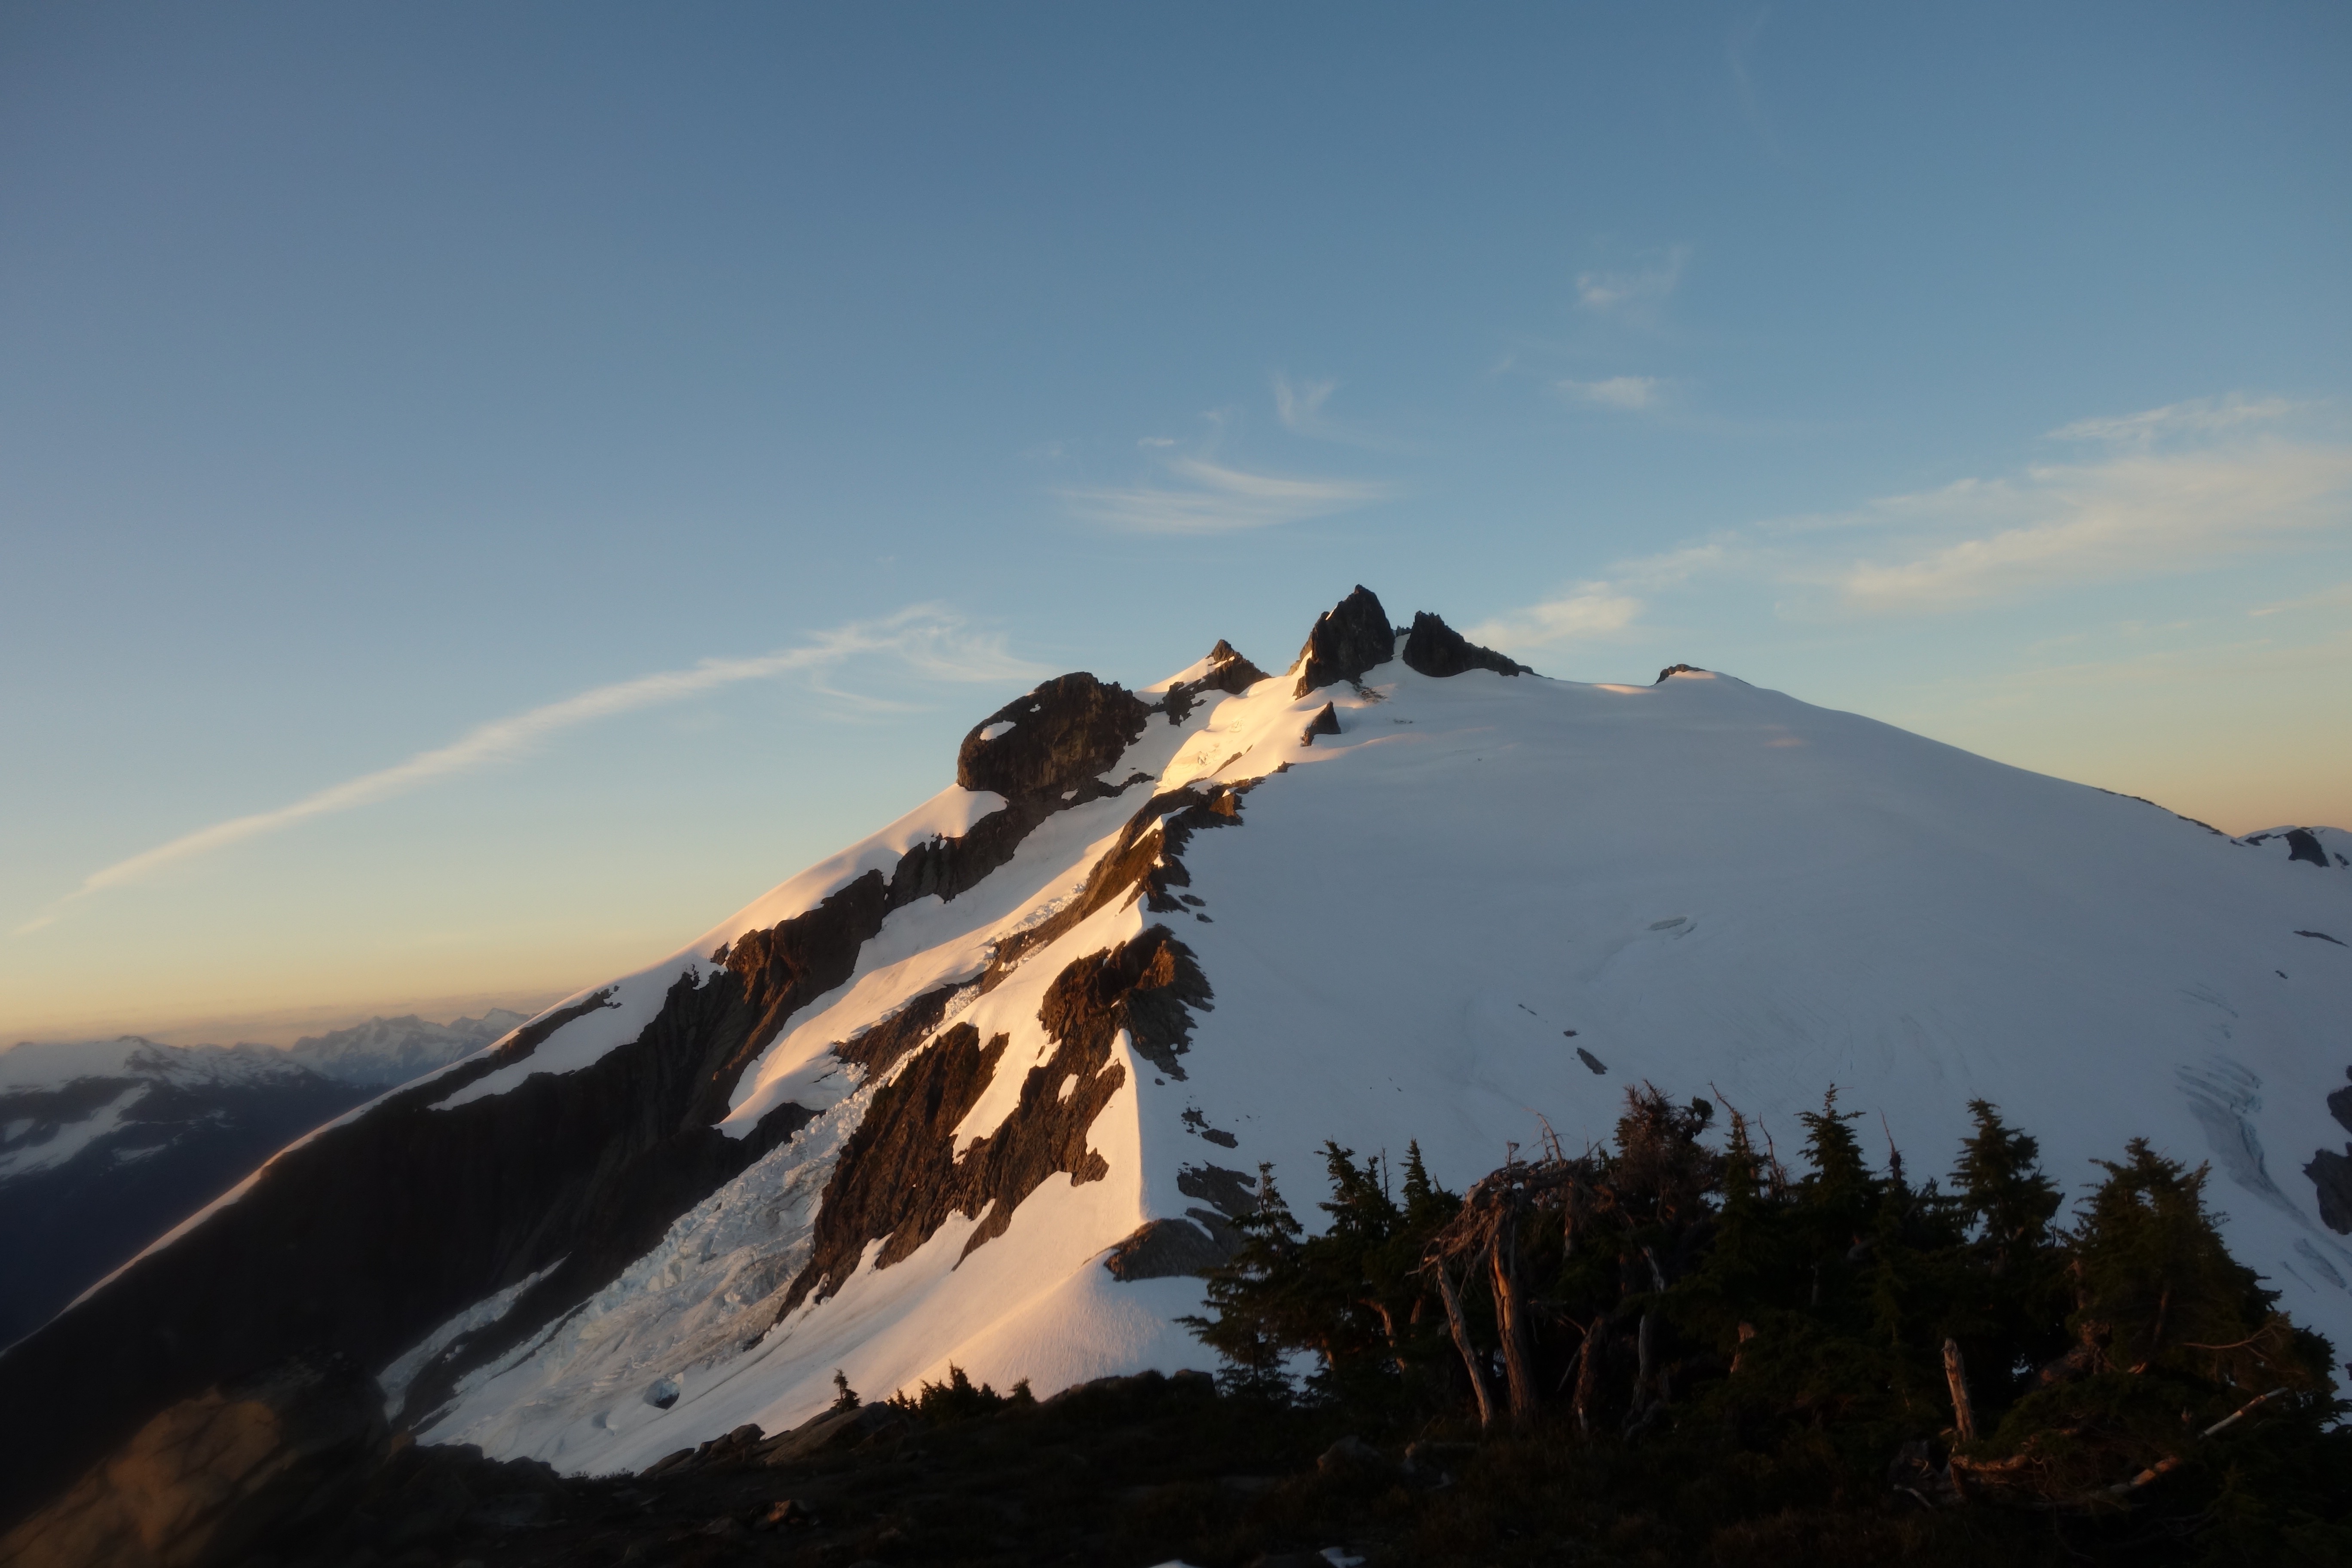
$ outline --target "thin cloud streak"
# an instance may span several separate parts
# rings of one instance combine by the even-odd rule
[[[748,658],[705,660],[688,669],[662,672],[609,685],[478,726],[450,744],[421,752],[394,765],[329,787],[289,805],[214,824],[95,871],[76,889],[16,931],[21,935],[51,923],[65,905],[104,890],[130,885],[166,868],[310,820],[384,801],[447,779],[522,757],[561,732],[609,717],[673,702],[726,686],[798,672],[822,672],[864,654],[894,654],[921,676],[947,681],[987,681],[1038,676],[1043,670],[1005,652],[1000,637],[975,636],[942,608],[924,605],[888,617],[820,632],[804,647]]]
[[[1562,596],[1478,623],[1466,633],[1473,640],[1514,648],[1546,647],[1607,637],[1631,625],[1644,605],[1643,600],[1619,592],[1609,583],[1588,583]]]
[[[1664,553],[1622,562],[1549,600],[1489,618],[1473,635],[1508,649],[1607,637],[1632,626],[1650,598],[1701,577],[1737,577],[1751,584],[1797,590],[1778,609],[1792,618],[1958,611],[2037,594],[2124,581],[2352,537],[2352,444],[2338,433],[2293,440],[2261,426],[2307,409],[2280,398],[2234,395],[2067,425],[2053,436],[2097,445],[2085,462],[2033,466],[2014,478],[1966,479],[1927,491],[1882,497],[1847,512],[1765,520]],[[2262,616],[2347,604],[2348,584],[2247,611]]]
[[[2251,617],[2260,618],[2318,608],[2352,608],[2352,580],[2318,592],[2258,607],[2247,612]]]
[[[1653,407],[1659,400],[1664,383],[1660,377],[1621,375],[1595,381],[1561,380],[1556,384],[1560,392],[1591,405],[1630,411],[1641,411]]]
[[[1736,540],[1722,539],[1617,563],[1606,579],[1587,581],[1550,599],[1482,621],[1466,633],[1474,639],[1509,648],[1527,648],[1605,639],[1632,626],[1647,605],[1642,595],[1676,587],[1701,574],[1724,569],[1741,554]]]
[[[2265,441],[2231,450],[2160,455],[2139,451],[2094,465],[2035,467],[2020,482],[2000,481],[1888,500],[1874,510],[1932,521],[1973,534],[1890,562],[1858,562],[1835,574],[1834,584],[1848,605],[1875,611],[1947,607],[2032,591],[2187,569],[2213,560],[2275,548],[2291,538],[2340,527],[2347,521],[2346,489],[2352,485],[2352,449]]]
[[[2127,416],[2083,419],[2049,432],[2051,439],[2104,442],[2145,447],[2165,438],[2212,434],[2251,423],[2283,418],[2298,411],[2298,405],[2282,397],[2252,398],[2241,392],[2221,397],[2185,401]]]
[[[1392,487],[1380,482],[1294,478],[1241,470],[1198,458],[1169,459],[1165,468],[1190,484],[1182,488],[1156,486],[1060,491],[1061,498],[1079,517],[1128,532],[1202,535],[1266,528],[1327,515],[1389,498]]]

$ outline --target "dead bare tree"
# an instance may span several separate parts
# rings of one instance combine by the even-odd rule
[[[1450,1268],[1442,1258],[1434,1258],[1424,1263],[1424,1270],[1433,1273],[1454,1342],[1465,1363],[1476,1400],[1482,1431],[1492,1427],[1494,1406],[1486,1374],[1470,1336]]]
[[[1457,1343],[1480,1400],[1482,1425],[1494,1419],[1485,1364],[1471,1343],[1458,1291],[1483,1268],[1494,1301],[1511,1421],[1523,1429],[1538,1418],[1543,1399],[1534,1344],[1536,1310],[1518,1259],[1522,1230],[1531,1215],[1557,1209],[1564,1254],[1574,1257],[1580,1237],[1614,1224],[1627,1229],[1663,1226],[1664,1248],[1704,1212],[1700,1198],[1720,1177],[1721,1158],[1696,1142],[1713,1110],[1700,1103],[1677,1108],[1652,1087],[1630,1091],[1614,1158],[1592,1149],[1571,1158],[1546,1122],[1540,1158],[1525,1160],[1512,1144],[1503,1165],[1472,1185],[1451,1220],[1428,1242],[1421,1268],[1436,1280]],[[1656,1247],[1643,1246],[1653,1298],[1635,1330],[1639,1369],[1631,1419],[1647,1422],[1666,1403],[1667,1379],[1659,1363],[1663,1326],[1658,1301],[1668,1285]],[[1609,1340],[1609,1313],[1603,1312],[1586,1328],[1571,1374],[1579,1428],[1591,1430]]]
[[[1942,1348],[1942,1361],[1954,1409],[1956,1436],[1961,1444],[1974,1443],[1977,1436],[1975,1418],[1961,1352],[1955,1340],[1947,1337]]]

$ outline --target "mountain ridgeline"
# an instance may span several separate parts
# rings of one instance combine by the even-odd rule
[[[946,1381],[949,1365],[1042,1394],[1105,1375],[1210,1364],[1185,1320],[1256,1310],[1203,1295],[1270,1244],[1257,1169],[1418,1142],[1433,1194],[1453,1181],[1477,1214],[1497,1152],[1551,1120],[1569,1148],[1601,1142],[1643,1084],[1743,1107],[1746,1127],[1795,1126],[1831,1080],[1910,1144],[1963,1134],[1962,1081],[1990,1102],[2079,1106],[2042,1151],[2070,1179],[2143,1137],[2156,1158],[2209,1160],[2231,1198],[2215,1233],[2272,1281],[2296,1321],[2344,1340],[2352,1326],[2352,1206],[2327,1098],[2348,1068],[2339,1024],[2352,1000],[2352,871],[2336,829],[2300,827],[2234,841],[2140,802],[2029,773],[1682,664],[1638,685],[1548,680],[1423,612],[1401,625],[1361,586],[1320,617],[1286,671],[1265,671],[1226,645],[1139,690],[1070,673],[1003,706],[966,734],[947,790],[648,967],[583,993],[274,1158],[246,1187],[0,1355],[0,1403],[44,1414],[0,1435],[0,1517],[50,1496],[164,1407],[306,1356],[373,1373],[397,1427],[582,1473],[630,1470],[751,1424],[778,1431],[826,1409],[835,1372],[883,1390]],[[1659,1356],[1700,1356],[1687,1238],[1650,1241],[1664,1283],[1596,1241],[1574,1267],[1609,1268],[1588,1414],[1618,1424],[1662,1387]],[[1718,1254],[1734,1204],[1721,1132],[1690,1125],[1676,1157],[1706,1161]],[[1470,1336],[1509,1352],[1514,1331],[1456,1270]],[[1531,1327],[1528,1380],[1575,1381],[1555,1328]],[[1876,1176],[1856,1202],[1865,1230],[1895,1198]],[[1525,1220],[1528,1268],[1553,1268],[1541,1221]],[[1683,1292],[1646,1331],[1637,1299]],[[1951,1214],[1901,1188],[1930,1230]],[[1768,1142],[1758,1204],[1780,1202]]]

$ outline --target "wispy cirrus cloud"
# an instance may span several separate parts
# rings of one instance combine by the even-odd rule
[[[2317,592],[2256,607],[2247,613],[2252,617],[2262,618],[2315,609],[2352,608],[2352,580]]]
[[[1556,388],[1570,398],[1595,406],[1638,412],[1652,408],[1660,402],[1666,384],[1659,377],[1620,375],[1593,381],[1564,379],[1555,383]]]
[[[1647,605],[1646,595],[1670,590],[1698,575],[1726,568],[1740,547],[1734,540],[1717,540],[1614,563],[1606,577],[1581,582],[1549,598],[1483,620],[1465,635],[1509,649],[1525,649],[1608,638],[1633,626]]]
[[[1675,244],[1638,268],[1621,271],[1585,271],[1575,279],[1580,307],[1592,312],[1633,320],[1646,320],[1677,289],[1690,256],[1690,247]]]
[[[1285,427],[1299,434],[1318,435],[1325,429],[1322,408],[1339,384],[1335,379],[1293,384],[1286,376],[1277,374],[1273,377],[1273,391],[1277,416]]]
[[[1874,612],[1949,608],[2033,592],[2190,569],[2352,529],[2352,443],[2289,437],[2261,428],[2297,411],[2287,400],[2238,397],[2172,405],[2130,416],[2081,421],[2053,433],[2055,437],[2105,446],[2105,454],[2078,463],[2032,465],[2017,478],[1963,481],[1932,491],[1884,498],[1833,521],[1881,531],[1889,543],[1872,558],[1848,561],[1827,576],[1848,607]]]
[[[2043,594],[2208,567],[2294,548],[2352,544],[2352,442],[2324,408],[2279,398],[2234,395],[2071,423],[2050,435],[2085,449],[2078,461],[2031,465],[2012,476],[1966,479],[1931,489],[1883,496],[1844,511],[1761,520],[1679,549],[1620,563],[1549,599],[1486,620],[1474,634],[1506,648],[1525,648],[1625,633],[1658,596],[1704,578],[1736,581],[1770,593],[1777,613],[1798,619],[1951,612]],[[2349,603],[2350,584],[2245,611],[2259,617]]]
[[[1629,626],[1643,608],[1643,602],[1607,582],[1589,582],[1556,597],[1477,623],[1465,634],[1475,641],[1517,649],[1555,646],[1606,637]]]
[[[2210,436],[2247,425],[2281,420],[2297,412],[2297,405],[2281,396],[2253,397],[2242,392],[2219,397],[2188,400],[2126,416],[2089,418],[2074,422],[2050,432],[2051,439],[2093,441],[2147,447],[2169,439]]]
[[[936,680],[975,683],[1041,677],[1047,670],[1010,655],[999,635],[976,633],[955,616],[937,605],[921,605],[877,621],[855,623],[817,633],[803,646],[753,658],[706,659],[689,668],[660,672],[606,685],[477,726],[449,744],[415,753],[404,761],[322,789],[286,805],[215,823],[100,868],[16,932],[21,935],[52,923],[65,906],[94,894],[139,882],[171,867],[310,821],[370,805],[530,754],[561,733],[608,718],[677,701],[730,685],[794,674],[821,678],[854,659],[879,656],[896,658],[919,676]]]
[[[1382,482],[1288,476],[1236,468],[1198,456],[1166,459],[1163,469],[1177,482],[1121,488],[1066,489],[1058,493],[1077,516],[1113,529],[1143,533],[1201,535],[1263,529],[1332,514],[1388,498],[1393,488]]]
[[[1342,384],[1335,378],[1296,381],[1278,372],[1270,378],[1276,419],[1286,431],[1306,438],[1368,449],[1392,449],[1396,443],[1335,416],[1328,406]]]

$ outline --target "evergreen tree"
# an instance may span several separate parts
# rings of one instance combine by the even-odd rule
[[[1391,1254],[1404,1216],[1387,1193],[1381,1160],[1375,1155],[1358,1167],[1351,1151],[1327,1141],[1324,1152],[1332,1196],[1318,1205],[1332,1220],[1327,1231],[1301,1245],[1302,1285],[1315,1299],[1311,1310],[1327,1325],[1317,1347],[1323,1353],[1327,1375],[1348,1378],[1368,1367],[1400,1371],[1402,1347],[1397,1328],[1418,1289],[1406,1270],[1401,1278]]]
[[[1721,1357],[1737,1357],[1771,1308],[1784,1300],[1802,1268],[1791,1259],[1785,1205],[1773,1195],[1785,1185],[1755,1146],[1746,1116],[1735,1110],[1731,1117],[1719,1185],[1720,1196],[1710,1246],[1676,1295],[1675,1312],[1678,1326],[1712,1344]]]
[[[1792,1183],[1735,1112],[1719,1152],[1704,1142],[1713,1107],[1675,1104],[1648,1086],[1630,1094],[1610,1151],[1511,1161],[1457,1198],[1433,1183],[1415,1144],[1392,1194],[1385,1161],[1327,1143],[1328,1229],[1306,1237],[1265,1167],[1240,1253],[1208,1281],[1213,1319],[1185,1320],[1226,1359],[1228,1388],[1277,1391],[1288,1356],[1314,1349],[1326,1363],[1309,1386],[1354,1426],[1427,1435],[1428,1413],[1410,1401],[1444,1399],[1466,1428],[1472,1392],[1422,1259],[1436,1246],[1452,1260],[1466,1356],[1484,1368],[1515,1323],[1533,1331],[1510,1342],[1514,1425],[1549,1445],[1548,1420],[1598,1449],[1564,1464],[1595,1488],[1646,1488],[1669,1512],[1687,1498],[1743,1496],[1763,1510],[1797,1499],[1860,1519],[1890,1482],[1916,1506],[2021,1507],[2092,1532],[2126,1510],[2180,1549],[2147,1561],[2318,1562],[2352,1542],[2352,1429],[2336,1429],[2326,1342],[2290,1323],[2254,1272],[2230,1258],[2204,1201],[2208,1178],[2134,1141],[2085,1203],[2074,1231],[2056,1227],[2059,1191],[2038,1166],[2038,1146],[1979,1100],[1947,1189],[1908,1182],[1898,1152],[1874,1172],[1833,1088],[1804,1123],[1804,1175]],[[2071,1342],[2095,1353],[2052,1360]]]
[[[2064,1353],[2069,1340],[2063,1321],[2070,1307],[2066,1251],[2052,1223],[2062,1200],[2059,1186],[2038,1167],[2038,1141],[2006,1125],[1991,1104],[1980,1099],[1969,1102],[1976,1131],[1965,1141],[1952,1176],[1952,1207],[1972,1233],[1960,1246],[1949,1274],[1948,1331],[1963,1345],[1980,1417],[1990,1420],[2034,1385],[2033,1370]]]
[[[1296,1261],[1302,1229],[1276,1184],[1271,1163],[1260,1163],[1258,1191],[1252,1210],[1234,1221],[1244,1240],[1232,1259],[1207,1276],[1206,1298],[1213,1317],[1185,1316],[1178,1318],[1228,1363],[1219,1379],[1230,1391],[1261,1396],[1279,1396],[1289,1392],[1283,1367],[1291,1351],[1323,1336],[1308,1312],[1302,1312],[1304,1291]]]
[[[1954,1192],[1962,1213],[1979,1228],[1979,1241],[1990,1272],[1997,1276],[2009,1272],[2019,1261],[2039,1253],[2051,1240],[2051,1223],[2062,1201],[2059,1187],[2038,1168],[2038,1141],[2006,1127],[1990,1103],[1979,1098],[1968,1104],[1977,1131],[1963,1142],[1961,1158],[1953,1174]]]
[[[1872,1173],[1851,1124],[1863,1113],[1837,1111],[1835,1086],[1826,1091],[1822,1111],[1799,1113],[1805,1129],[1804,1156],[1809,1171],[1795,1187],[1793,1219],[1811,1253],[1806,1310],[1833,1315],[1857,1328],[1860,1321],[1847,1317],[1844,1310],[1853,1303],[1852,1281],[1870,1252],[1869,1238],[1881,1206],[1882,1184]]]
[[[1416,1139],[1409,1143],[1402,1184],[1404,1228],[1409,1232],[1424,1237],[1438,1229],[1460,1209],[1460,1196],[1439,1186],[1428,1173]]]
[[[2252,1392],[2275,1386],[2311,1387],[2318,1370],[2274,1306],[2278,1293],[2263,1289],[2256,1273],[2230,1257],[2203,1200],[2210,1168],[2189,1169],[2154,1152],[2145,1139],[2134,1139],[2122,1162],[2096,1162],[2108,1174],[2089,1201],[2074,1242],[2081,1303],[2072,1325],[2093,1340],[2104,1340],[2108,1366],[2135,1371],[2159,1364],[2179,1368],[2211,1382]]]

